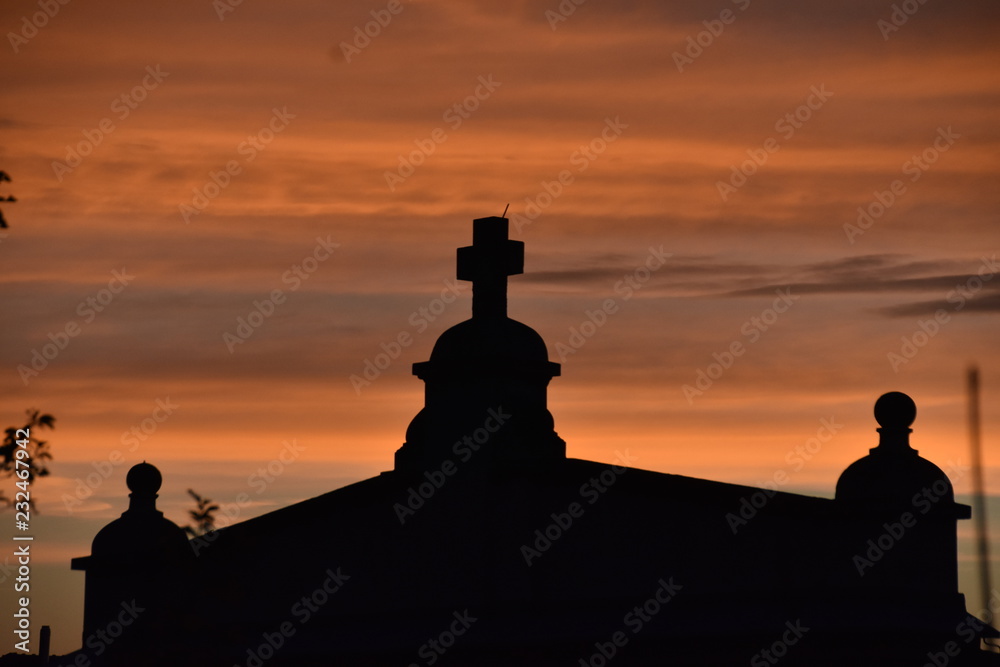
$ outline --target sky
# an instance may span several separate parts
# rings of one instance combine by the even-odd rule
[[[526,242],[525,275],[510,278],[509,315],[541,332],[563,373],[549,385],[549,405],[569,456],[606,462],[627,449],[640,468],[752,485],[782,478],[782,490],[832,498],[838,473],[877,443],[871,405],[886,390],[905,391],[919,406],[911,444],[950,473],[961,500],[971,491],[964,374],[971,363],[981,367],[987,491],[1000,495],[997,322],[1000,301],[997,167],[1000,8],[990,3],[751,0],[678,2],[588,0],[328,2],[7,0],[0,9],[0,169],[9,173],[0,250],[6,322],[0,333],[1,388],[6,425],[21,425],[28,407],[53,414],[51,475],[34,483],[32,611],[36,624],[51,624],[55,653],[80,646],[84,573],[69,571],[69,558],[88,554],[93,534],[127,507],[126,469],[146,459],[164,472],[158,508],[184,526],[192,488],[222,504],[226,522],[246,519],[387,470],[424,395],[410,365],[427,359],[438,334],[471,314],[471,288],[455,279],[455,248],[471,243],[471,219],[509,213],[512,237]],[[960,580],[972,611],[981,609],[968,525],[960,526]],[[1000,503],[991,495],[993,535],[1000,537]],[[11,587],[9,548],[0,577]]]

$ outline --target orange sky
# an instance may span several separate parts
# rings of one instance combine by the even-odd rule
[[[526,241],[526,274],[511,279],[510,315],[538,329],[563,373],[550,384],[550,407],[571,456],[607,461],[628,447],[639,467],[753,485],[788,471],[787,490],[831,496],[839,472],[877,442],[870,406],[884,390],[906,390],[919,404],[913,445],[940,466],[967,461],[962,373],[970,361],[983,367],[985,449],[991,465],[998,460],[996,315],[1000,307],[1000,280],[976,281],[998,269],[997,7],[990,2],[928,3],[889,33],[889,2],[585,2],[557,23],[558,2],[241,2],[67,2],[36,31],[24,28],[40,8],[34,1],[10,0],[0,10],[5,41],[0,79],[0,167],[15,179],[4,187],[20,201],[2,207],[10,226],[0,244],[8,323],[0,332],[6,423],[17,424],[28,406],[55,414],[53,476],[38,483],[36,623],[51,623],[57,652],[79,645],[83,574],[68,571],[68,558],[87,554],[94,532],[125,508],[124,470],[145,458],[165,471],[160,508],[183,525],[189,488],[230,503],[291,439],[305,449],[237,517],[244,518],[389,469],[408,422],[422,405],[422,384],[409,373],[445,328],[470,316],[468,286],[432,320],[423,315],[454,279],[454,248],[471,242],[471,219],[511,211],[513,237]],[[370,386],[356,392],[349,379],[404,331],[414,339]],[[228,347],[223,337],[277,288],[285,298],[245,342]],[[746,350],[705,392],[688,400],[683,389],[736,342]],[[844,427],[797,471],[785,456],[814,437],[824,418]],[[669,256],[627,301],[615,285],[645,263],[651,247]],[[17,371],[69,326],[80,329],[37,376]],[[573,331],[609,298],[616,310],[585,344],[569,354]],[[140,442],[121,438],[167,399],[178,406]],[[120,452],[122,462],[83,499],[80,482]],[[345,48],[374,16],[386,23],[358,52]],[[916,333],[924,345],[894,369],[888,357]],[[790,290],[791,305],[764,328],[777,289]],[[946,319],[925,342],[917,334],[939,308]],[[319,239],[335,248],[328,259],[311,264]],[[867,229],[855,230],[859,206],[875,214]],[[976,580],[963,564],[962,588],[971,593]],[[988,484],[1000,489],[1000,469],[989,468]],[[970,489],[967,474],[954,480],[960,496]],[[419,161],[411,175],[399,160]]]

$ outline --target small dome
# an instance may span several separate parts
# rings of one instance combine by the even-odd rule
[[[166,557],[172,554],[187,554],[190,550],[187,537],[181,528],[161,515],[132,517],[126,513],[103,528],[95,537],[92,544],[92,556],[109,557],[131,560],[137,557],[156,558]]]
[[[530,327],[509,318],[497,321],[470,319],[462,322],[448,329],[438,338],[430,357],[431,361],[452,360],[462,360],[489,357],[525,361],[548,361],[548,355],[545,343],[541,336]]]
[[[127,474],[126,483],[131,492],[129,509],[97,533],[92,544],[92,555],[127,560],[139,558],[156,559],[189,552],[190,548],[186,535],[183,530],[156,510],[155,501],[162,482],[162,475],[154,465],[143,462],[132,467]]]
[[[914,496],[929,490],[940,500],[954,501],[952,486],[946,474],[935,464],[921,457],[913,450],[901,454],[880,452],[876,449],[872,453],[848,466],[841,475],[836,485],[836,499],[841,500],[892,505],[911,505]]]
[[[890,392],[881,396],[875,403],[874,414],[881,428],[877,429],[880,435],[879,445],[871,449],[869,454],[850,465],[840,476],[836,489],[836,499],[846,501],[890,505],[910,505],[915,495],[929,491],[942,500],[954,502],[953,488],[947,476],[938,466],[919,456],[917,451],[911,448],[908,441],[910,426],[916,417],[916,405],[908,395],[900,392]]]

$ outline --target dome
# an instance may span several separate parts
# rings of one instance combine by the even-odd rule
[[[920,456],[909,444],[910,427],[916,416],[916,405],[908,395],[900,392],[888,392],[875,402],[874,415],[881,428],[877,429],[880,435],[879,445],[871,449],[868,455],[852,464],[841,474],[836,487],[836,499],[846,501],[913,506],[914,496],[932,493],[936,503],[942,500],[950,503],[954,501],[953,488],[946,474],[936,465]]]
[[[156,510],[155,504],[156,494],[162,483],[162,475],[154,465],[143,462],[132,467],[127,474],[126,482],[131,492],[129,509],[97,533],[92,544],[92,556],[131,559],[139,557],[152,558],[168,557],[172,554],[191,551],[186,535],[183,530]]]
[[[92,556],[131,559],[138,556],[151,557],[166,557],[173,553],[191,551],[185,532],[178,526],[162,516],[148,516],[134,517],[126,514],[103,527],[95,537],[92,544]]]
[[[882,452],[875,448],[869,455],[853,463],[841,474],[836,487],[836,498],[840,500],[886,504],[903,504],[912,506],[914,496],[930,491],[938,501],[943,500],[951,502],[954,498],[952,486],[946,474],[935,464],[919,456],[915,449],[901,454]]]
[[[497,358],[524,361],[548,362],[548,355],[545,343],[541,336],[529,326],[508,318],[492,321],[473,318],[460,323],[443,332],[435,344],[430,357],[431,361],[466,360],[480,358]]]

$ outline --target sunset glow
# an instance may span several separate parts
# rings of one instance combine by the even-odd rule
[[[904,390],[918,405],[912,445],[942,468],[969,463],[963,374],[971,362],[981,367],[987,489],[1000,490],[1000,413],[996,409],[1000,269],[997,5],[985,2],[928,2],[894,23],[892,3],[737,0],[722,2],[314,2],[65,2],[32,31],[44,1],[11,0],[0,11],[5,41],[0,91],[0,168],[10,174],[2,243],[7,318],[1,347],[6,425],[19,425],[30,406],[54,415],[52,476],[37,482],[35,622],[52,625],[56,653],[79,646],[84,578],[69,569],[69,558],[88,554],[94,533],[126,507],[125,470],[145,459],[164,471],[160,508],[177,524],[187,524],[188,488],[230,504],[290,440],[305,448],[235,518],[253,516],[391,469],[409,421],[423,404],[423,384],[410,373],[444,330],[470,316],[471,288],[455,279],[455,248],[471,243],[471,219],[509,213],[512,238],[526,242],[525,275],[510,278],[510,316],[538,330],[563,373],[549,384],[549,406],[570,457],[606,461],[628,448],[641,468],[758,486],[787,471],[785,490],[831,497],[840,471],[877,443],[871,405],[883,391]],[[793,453],[815,435],[826,419],[842,427],[806,460]],[[972,564],[960,573],[971,611],[980,606]],[[968,500],[970,478],[950,473],[960,499]],[[972,558],[968,534],[959,547]]]

